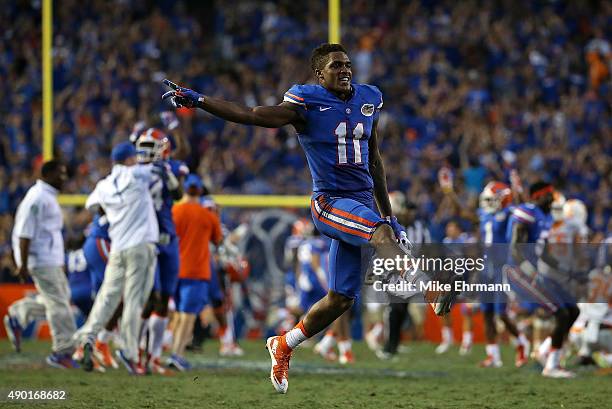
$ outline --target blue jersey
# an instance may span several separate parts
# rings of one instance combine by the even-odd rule
[[[545,214],[538,206],[530,203],[524,203],[514,208],[508,222],[506,239],[511,242],[514,225],[519,224],[523,224],[527,229],[527,243],[538,243],[546,237],[552,223],[552,218],[549,214]],[[537,245],[523,246],[523,254],[530,262],[535,263],[541,250]],[[510,253],[510,260],[513,264],[512,256]]]
[[[297,104],[306,123],[305,128],[298,133],[298,139],[305,152],[313,181],[313,192],[348,191],[372,190],[373,182],[369,170],[369,152],[368,145],[374,121],[378,118],[379,112],[383,104],[382,95],[377,87],[363,84],[353,84],[353,96],[345,102],[321,85],[294,85],[285,93],[283,101]]]
[[[67,272],[67,277],[71,287],[80,285],[87,286],[89,293],[90,279],[87,262],[82,249],[68,252],[65,256],[65,264]]]
[[[507,207],[494,213],[489,213],[485,212],[481,209],[479,209],[478,214],[480,222],[480,232],[481,242],[487,245],[495,243],[507,243],[507,227],[508,221],[512,212],[512,207]]]
[[[301,290],[305,292],[315,291],[324,293],[327,289],[328,285],[327,281],[329,241],[325,237],[319,236],[309,238],[303,241],[298,248],[298,258],[300,265],[300,275],[298,280],[298,284]],[[312,260],[314,255],[318,255],[320,263],[320,271],[315,271],[312,267]]]
[[[527,243],[537,243],[539,239],[543,238],[548,231],[552,222],[551,216],[546,214],[536,205],[529,203],[524,203],[513,208],[508,223],[506,234],[506,241],[511,242],[514,225],[518,223],[526,226],[528,234]]]
[[[175,227],[172,216],[172,208],[174,200],[165,180],[155,175],[150,185],[150,190],[158,221],[160,234],[167,234],[173,237],[176,235]],[[171,159],[166,162],[169,164],[172,171],[177,178],[187,175],[190,171],[184,162]]]
[[[106,216],[96,215],[93,220],[89,227],[89,231],[86,238],[100,238],[105,240],[110,241],[110,238],[108,232],[109,224]]]

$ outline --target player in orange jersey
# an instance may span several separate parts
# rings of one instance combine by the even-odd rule
[[[168,361],[169,365],[181,371],[188,370],[191,366],[187,360],[183,357],[186,345],[191,338],[195,320],[200,312],[210,301],[208,297],[211,274],[210,267],[210,249],[209,242],[219,246],[222,240],[221,226],[218,216],[212,211],[201,206],[200,197],[203,186],[201,179],[196,174],[189,174],[184,182],[185,194],[183,201],[173,207],[172,213],[179,241],[179,257],[180,261],[179,282],[175,297],[178,318],[176,324],[172,349],[172,354]]]

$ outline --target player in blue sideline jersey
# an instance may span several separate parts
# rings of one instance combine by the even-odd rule
[[[328,262],[327,254],[329,250],[329,243],[325,237],[321,236],[318,230],[314,229],[311,236],[305,239],[298,248],[298,261],[300,265],[298,276],[296,279],[300,295],[300,304],[304,312],[307,312],[313,305],[327,294],[328,286],[327,278]]]
[[[487,258],[487,268],[482,276],[484,281],[495,284],[501,284],[503,280],[502,270],[507,258],[506,234],[508,221],[512,212],[513,193],[509,186],[501,182],[493,181],[486,185],[480,196],[480,207],[478,211],[480,230],[480,241],[485,245],[485,254]],[[483,367],[501,367],[502,363],[500,351],[497,339],[497,333],[495,319],[496,314],[501,319],[509,333],[516,338],[516,353],[515,366],[520,367],[527,363],[530,344],[524,334],[520,333],[516,325],[507,314],[507,297],[505,293],[499,292],[483,293],[483,301],[480,306],[484,317],[486,344],[486,359],[479,364]]]
[[[94,296],[99,290],[104,278],[104,273],[110,249],[110,238],[108,232],[109,225],[105,215],[96,215],[89,226],[87,236],[83,246],[83,250],[90,274],[91,285]]]
[[[168,323],[168,301],[175,293],[178,281],[179,265],[179,258],[178,241],[172,215],[172,208],[174,201],[182,197],[180,179],[189,173],[188,167],[181,161],[171,159],[171,144],[167,135],[159,129],[149,128],[139,135],[136,141],[137,160],[141,163],[150,163],[170,169],[172,171],[163,173],[164,177],[155,177],[151,183],[150,190],[158,221],[160,234],[158,246],[158,255],[154,289],[143,311],[142,316],[144,320],[141,333],[141,352],[139,365],[144,369],[149,368],[153,373],[164,374],[168,372],[161,362],[164,332]]]
[[[165,80],[165,84],[173,89],[161,97],[169,98],[176,107],[200,108],[223,119],[237,123],[273,128],[291,125],[296,129],[299,141],[305,152],[313,181],[313,192],[311,210],[315,225],[321,233],[333,239],[330,249],[329,291],[323,299],[314,304],[297,326],[282,336],[270,337],[266,343],[271,357],[272,365],[270,377],[274,387],[279,393],[286,393],[288,386],[288,369],[292,350],[302,342],[322,331],[352,306],[362,283],[361,260],[362,246],[371,245],[379,258],[403,257],[406,253],[398,241],[408,244],[405,232],[392,213],[387,190],[385,172],[378,147],[377,124],[383,101],[381,91],[375,86],[353,83],[351,62],[344,47],[338,44],[323,44],[311,52],[311,67],[318,84],[294,85],[285,94],[282,102],[275,106],[244,107],[234,103],[203,95]],[[428,292],[425,296],[439,315],[446,314],[455,298],[455,293]],[[430,280],[422,273],[409,278],[414,282]]]
[[[66,258],[66,263],[73,301],[85,316],[87,316],[93,304],[93,300],[101,285],[103,280],[110,247],[110,240],[108,234],[108,223],[105,216],[96,215],[87,229],[86,238],[81,249],[67,253]],[[87,294],[84,293],[87,288]]]
[[[555,316],[555,323],[551,338],[551,350],[549,358],[556,365],[546,366],[542,373],[545,377],[562,378],[574,377],[574,373],[564,370],[560,365],[560,359],[561,349],[573,323],[579,315],[579,311],[572,299],[557,283],[536,270],[539,255],[535,243],[539,243],[540,247],[545,247],[548,232],[552,224],[552,218],[550,214],[554,191],[553,186],[545,182],[536,182],[530,188],[530,201],[515,207],[509,220],[507,230],[507,237],[511,244],[511,256],[510,263],[511,267],[507,271],[508,278],[519,298],[527,302],[522,302],[522,307],[533,313],[539,307]],[[529,246],[523,243],[534,243]]]

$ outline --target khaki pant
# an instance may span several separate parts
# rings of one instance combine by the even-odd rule
[[[21,327],[22,328],[26,328],[31,323],[38,320],[46,320],[46,309],[41,295],[37,293],[26,296],[25,297],[14,302],[9,306],[8,310],[10,315],[15,318]]]
[[[70,353],[74,348],[73,336],[76,330],[76,326],[70,303],[71,294],[68,282],[63,267],[42,267],[29,270],[39,294],[36,300],[26,298],[17,302],[15,307],[11,306],[11,311],[16,311],[16,315],[20,323],[26,323],[35,316],[45,315],[51,331],[52,339],[52,351],[60,353]],[[43,301],[41,305],[38,301]]]
[[[134,361],[138,358],[138,341],[142,310],[153,286],[156,261],[156,246],[151,243],[144,243],[137,246],[120,251],[111,251],[105,271],[105,276],[87,321],[74,337],[81,342],[94,338],[97,334],[107,323],[112,316],[122,299],[124,303],[120,331],[124,347],[125,356]]]

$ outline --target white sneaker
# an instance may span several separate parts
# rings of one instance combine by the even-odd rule
[[[337,360],[338,356],[334,349],[334,343],[327,343],[321,340],[313,347],[313,352],[321,356],[328,361],[332,362]]]
[[[390,361],[395,362],[399,361],[398,357],[395,355],[385,351],[381,349],[375,351],[376,356],[381,360],[386,361]]]
[[[551,369],[544,368],[543,372],[542,370],[542,374],[544,377],[555,378],[573,378],[577,377],[575,373],[561,368],[549,368]]]
[[[238,344],[234,343],[230,344],[223,344],[221,345],[219,355],[225,357],[239,357],[244,355],[244,351],[243,350]]]
[[[451,343],[443,342],[440,344],[439,344],[435,351],[436,354],[443,354],[447,352],[451,346],[452,345]]]
[[[459,350],[459,355],[461,356],[465,356],[471,353],[472,345],[473,344],[461,344],[461,346]]]
[[[491,356],[487,356],[487,358],[481,362],[479,364],[480,367],[485,368],[500,368],[503,366],[503,362],[501,360],[497,360],[495,359]]]
[[[341,365],[352,364],[356,361],[355,360],[353,354],[351,350],[348,350],[343,353],[339,354],[338,361]]]

